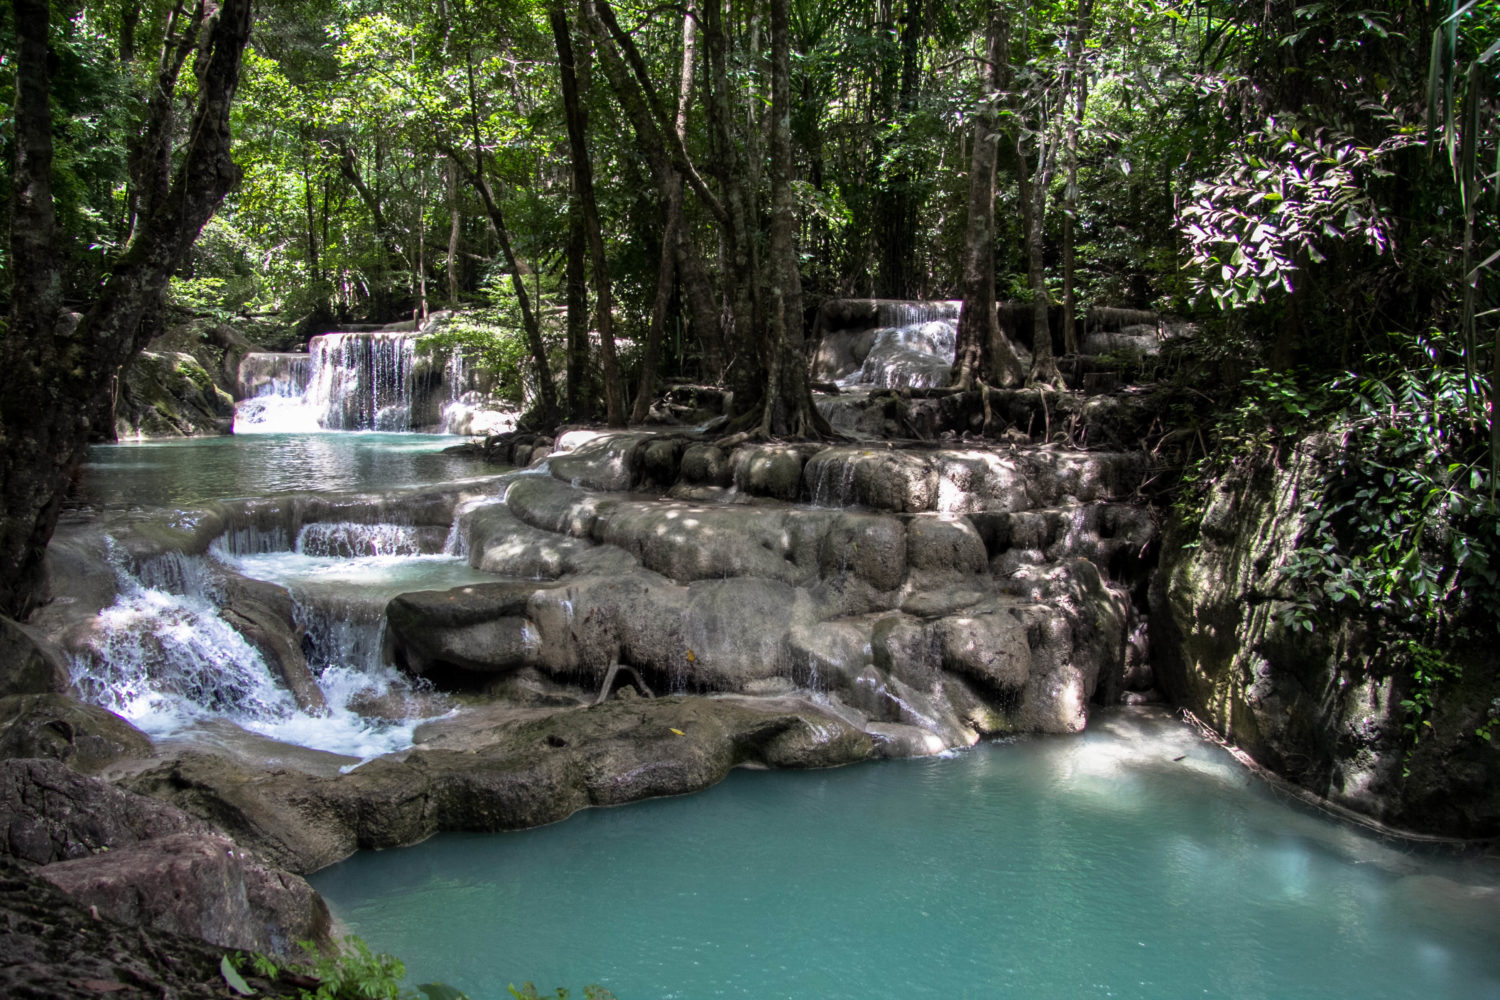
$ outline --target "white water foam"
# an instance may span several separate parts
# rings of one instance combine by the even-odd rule
[[[84,649],[70,658],[73,685],[84,699],[116,712],[153,737],[184,736],[198,723],[224,719],[250,732],[302,746],[365,759],[410,747],[417,720],[369,719],[349,707],[358,700],[411,690],[411,684],[389,667],[376,672],[341,666],[326,666],[316,677],[327,706],[322,712],[304,711],[272,674],[259,650],[220,616],[212,572],[203,559],[175,554],[147,563],[137,575],[119,570],[121,593],[116,603],[102,612]]]

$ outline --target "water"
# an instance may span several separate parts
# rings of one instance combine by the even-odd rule
[[[223,499],[269,496],[301,491],[332,492],[368,492],[461,479],[490,472],[494,468],[471,456],[442,454],[442,450],[455,444],[451,436],[407,433],[286,433],[93,446],[72,497],[74,503],[89,507],[190,506]]]
[[[531,979],[544,988],[600,983],[624,1000],[744,998],[1138,998],[1437,1000],[1500,997],[1495,891],[1490,866],[1406,852],[1280,801],[1221,754],[1163,716],[1102,715],[1085,735],[984,746],[944,759],[890,761],[823,772],[737,772],[721,785],[698,795],[585,812],[552,827],[506,835],[445,835],[409,849],[359,855],[312,878],[339,916],[374,947],[403,957],[410,983],[443,980],[480,1000],[507,996],[506,984]]]

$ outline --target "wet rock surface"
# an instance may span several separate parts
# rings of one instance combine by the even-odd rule
[[[670,697],[618,698],[596,706],[515,708],[498,704],[421,726],[416,748],[402,755],[378,759],[334,778],[296,770],[265,771],[210,754],[187,754],[128,778],[127,787],[164,799],[228,831],[239,842],[294,872],[311,872],[364,848],[385,848],[415,843],[439,831],[495,831],[527,828],[563,819],[579,809],[700,790],[722,780],[733,766],[824,767],[865,760],[878,754],[877,740],[814,705],[797,699]]]

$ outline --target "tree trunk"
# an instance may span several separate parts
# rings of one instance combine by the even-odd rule
[[[1079,135],[1087,106],[1088,78],[1083,62],[1083,56],[1092,20],[1092,0],[1078,0],[1077,22],[1070,42],[1069,69],[1071,87],[1064,88],[1064,96],[1074,96],[1074,102],[1067,120],[1064,144],[1067,178],[1064,196],[1062,242],[1063,287],[1063,335],[1066,354],[1075,355],[1079,352],[1076,317],[1075,273],[1076,267],[1076,241],[1075,228],[1078,211],[1078,189],[1077,184]]]
[[[676,253],[681,228],[682,206],[682,180],[679,171],[669,170],[663,180],[666,216],[658,273],[658,283],[651,320],[643,355],[640,379],[631,419],[632,424],[644,424],[655,390],[656,374],[668,308],[674,286]],[[690,2],[684,13],[683,24],[683,52],[674,130],[678,143],[685,141],[696,53],[696,19]]]
[[[450,160],[446,165],[447,188],[450,210],[450,228],[447,252],[447,282],[449,303],[454,306],[458,306],[460,299],[460,278],[459,257],[462,223],[458,169]]]
[[[555,427],[557,419],[556,391],[539,322],[526,289],[520,263],[514,252],[501,208],[495,199],[484,174],[482,149],[476,149],[476,167],[471,169],[454,155],[454,160],[461,168],[484,206],[501,249],[522,314],[523,325],[536,368],[539,387],[539,403],[537,417],[543,428]]]
[[[996,127],[996,111],[993,101],[988,101],[976,116],[969,180],[968,222],[965,240],[962,302],[952,383],[954,387],[969,390],[981,379],[1006,388],[1023,381],[1025,372],[1013,346],[997,325],[995,310],[994,204],[996,167],[1001,136]],[[986,45],[990,90],[999,90],[1000,61],[1004,56],[1007,26],[999,6],[991,6]]]
[[[1017,132],[1017,160],[1019,199],[1025,236],[1029,283],[1031,289],[1033,326],[1032,365],[1028,381],[1033,384],[1060,385],[1062,380],[1055,361],[1050,329],[1050,298],[1046,287],[1043,259],[1043,229],[1051,160],[1046,122],[1044,117],[1037,128],[1036,173],[1031,175],[1020,131]]]
[[[594,400],[588,386],[589,359],[587,278],[586,265],[588,241],[581,207],[575,191],[570,198],[568,205],[569,224],[566,257],[567,358],[566,383],[567,409],[569,419],[582,422],[594,418]]]
[[[89,430],[88,414],[97,408],[120,369],[143,348],[142,318],[161,302],[169,278],[240,173],[230,157],[229,112],[251,23],[251,0],[223,0],[216,17],[205,19],[205,36],[197,54],[197,96],[188,139],[167,192],[140,219],[130,243],[106,278],[93,305],[77,325],[57,323],[58,287],[54,218],[48,181],[51,165],[51,125],[47,40],[50,10],[45,0],[11,0],[18,36],[11,261],[16,270],[10,329],[4,340],[0,373],[0,613],[23,618],[45,597],[44,557],[67,487],[83,458]]]
[[[626,419],[622,384],[615,349],[612,321],[612,293],[608,261],[606,256],[593,186],[591,162],[587,147],[586,124],[578,93],[570,33],[562,0],[550,0],[548,10],[559,58],[559,66],[574,181],[582,209],[591,256],[596,294],[596,316],[600,339],[606,406],[606,421],[612,427],[624,426]]]
[[[771,355],[768,361],[767,386],[760,428],[765,435],[800,437],[829,434],[830,430],[813,403],[809,379],[800,279],[795,242],[796,224],[792,187],[789,0],[770,0],[771,67],[772,75],[770,156],[771,178],[771,213],[769,253]]]
[[[724,247],[726,262],[724,277],[729,320],[725,328],[736,414],[748,414],[759,404],[765,384],[757,321],[760,312],[752,248],[753,230],[746,187],[748,170],[733,134],[731,90],[727,68],[728,38],[723,19],[723,0],[707,0],[703,7],[709,89],[708,114],[716,150],[714,165],[724,197],[725,212]]]

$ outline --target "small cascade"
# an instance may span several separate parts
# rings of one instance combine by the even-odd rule
[[[948,383],[954,357],[961,303],[957,301],[836,300],[826,303],[822,313],[824,332],[813,363],[816,377],[835,382],[842,388],[930,388]]]
[[[293,550],[296,554],[318,557],[353,558],[365,556],[418,556],[424,553],[421,531],[411,526],[389,523],[364,524],[349,522],[317,522],[304,525],[298,533]]]
[[[237,393],[242,398],[302,398],[311,379],[311,356],[304,353],[255,352],[246,355],[239,364],[237,375]]]
[[[379,625],[370,639],[345,622],[346,635],[325,627],[316,646],[327,654],[310,661],[327,707],[323,712],[306,712],[274,675],[261,652],[219,613],[223,595],[211,560],[173,553],[146,562],[133,572],[118,566],[120,598],[101,613],[90,636],[69,658],[73,684],[83,699],[114,711],[154,737],[172,737],[205,722],[225,720],[254,733],[316,749],[366,758],[410,746],[415,721],[394,721],[392,713],[367,710],[389,699],[394,687],[409,693],[411,686],[391,668],[379,666]],[[273,540],[268,537],[239,540],[257,548]]]
[[[879,326],[896,328],[923,325],[934,322],[946,322],[956,324],[961,314],[961,300],[922,301],[878,300],[877,309],[877,321]]]
[[[236,386],[242,401],[236,405],[233,426],[233,433],[292,433],[318,430],[317,413],[307,404],[305,396],[312,377],[311,355],[298,353],[250,353],[240,361]]]
[[[321,426],[327,430],[409,431],[413,429],[414,401],[414,378],[417,334],[407,333],[331,333],[312,338],[309,344],[313,372],[306,395],[308,404],[318,411]]]

